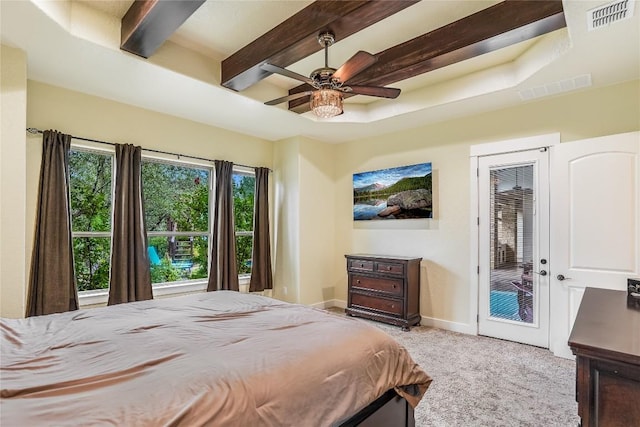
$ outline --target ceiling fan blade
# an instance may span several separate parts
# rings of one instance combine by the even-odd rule
[[[302,92],[282,97],[266,102],[265,101],[265,105],[270,105],[270,106],[279,104],[286,101],[289,101],[308,96],[314,92],[312,91],[304,91],[306,92]]]
[[[314,82],[312,79],[278,66],[266,63],[260,66],[261,69],[265,71],[278,74],[295,79],[314,86]]]
[[[392,88],[373,86],[369,86],[349,85],[351,91],[346,92],[356,94],[363,95],[380,97],[394,99],[398,97],[402,90],[396,88]]]
[[[359,51],[341,66],[333,75],[333,77],[344,83],[367,68],[374,64],[378,60],[377,57],[364,51]]]

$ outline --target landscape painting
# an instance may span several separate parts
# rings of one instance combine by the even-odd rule
[[[432,171],[431,162],[419,164],[353,174],[353,217],[355,221],[369,220],[432,218]]]

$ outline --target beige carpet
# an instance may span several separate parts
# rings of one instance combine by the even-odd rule
[[[554,357],[549,350],[490,338],[467,335],[426,327],[415,327],[409,332],[403,332],[400,328],[362,319],[390,334],[410,352],[416,362],[431,375],[434,381],[415,411],[416,426],[454,427],[533,426],[578,426],[577,407],[575,400],[575,361]]]

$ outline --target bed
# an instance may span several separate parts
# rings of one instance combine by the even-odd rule
[[[385,333],[363,321],[265,297],[228,291],[213,292],[21,319],[1,319],[0,423],[4,426],[71,425],[206,426],[322,426],[355,425],[375,415],[404,418],[397,425],[410,425],[413,421],[412,407],[416,407],[432,380],[412,359],[406,350]]]

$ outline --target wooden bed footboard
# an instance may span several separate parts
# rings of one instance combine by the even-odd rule
[[[412,406],[403,398],[398,395],[392,388],[366,407],[350,418],[337,426],[342,427],[415,427],[414,410]]]

